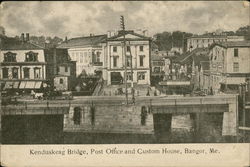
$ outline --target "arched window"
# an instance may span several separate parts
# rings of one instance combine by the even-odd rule
[[[75,107],[74,109],[73,120],[75,125],[80,125],[81,115],[81,108],[79,107]]]
[[[64,79],[60,78],[60,84],[63,84],[63,80]]]
[[[13,69],[12,67],[12,76],[14,79],[18,79],[18,68],[14,67]]]
[[[31,51],[26,53],[25,54],[25,61],[28,62],[37,62],[38,60],[38,53],[36,53]]]
[[[146,125],[147,111],[145,106],[142,106],[141,111],[141,125],[144,126]]]
[[[6,53],[4,53],[4,62],[16,62],[16,53],[8,52]]]

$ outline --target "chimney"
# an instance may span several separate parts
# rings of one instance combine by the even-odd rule
[[[29,42],[29,33],[26,33],[26,41]]]
[[[25,41],[24,38],[24,33],[22,33],[21,36],[21,41],[24,42]]]
[[[65,38],[65,42],[67,43],[68,42],[67,35]]]
[[[109,31],[107,31],[107,34],[108,38],[111,37],[111,32]]]

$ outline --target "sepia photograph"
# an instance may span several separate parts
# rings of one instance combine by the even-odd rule
[[[41,145],[98,144],[195,144],[208,143],[250,143],[250,33],[249,18],[250,14],[248,1],[60,1],[43,1],[31,2],[27,1],[9,2],[1,2],[0,15],[0,111],[0,145]],[[119,151],[110,149],[108,153],[119,153]],[[145,153],[142,148],[138,153]]]

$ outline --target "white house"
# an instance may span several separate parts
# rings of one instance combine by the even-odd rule
[[[16,39],[12,38],[4,37],[1,38],[1,47],[0,60],[1,66],[0,71],[1,87],[3,90],[8,89],[18,89],[20,90],[25,89],[27,90],[40,89],[42,82],[46,80],[46,65],[44,52],[44,48],[36,45],[29,42],[29,34],[26,34],[26,39],[24,38],[24,34],[21,35],[21,40]]]
[[[88,74],[95,74],[96,71],[102,71],[103,63],[102,47],[101,42],[105,40],[107,37],[107,35],[90,35],[90,36],[74,38],[67,40],[60,44],[57,48],[64,48],[68,49],[68,52],[70,56],[71,60],[76,61],[76,75],[78,76],[84,71]]]
[[[213,45],[210,54],[210,85],[213,89],[214,91],[221,90],[228,90],[226,89],[237,90],[239,85],[239,84],[244,83],[246,82],[247,78],[250,78],[250,41],[229,41],[231,42],[227,42],[217,43]]]
[[[210,46],[214,43],[232,41],[244,41],[244,36],[236,36],[218,35],[197,35],[187,38],[187,51],[191,51],[195,49],[196,48],[205,48]]]
[[[132,82],[138,84],[145,84],[150,85],[150,44],[151,39],[143,35],[138,34],[133,31],[119,31],[115,36],[109,36],[105,42],[103,42],[103,56],[104,54],[103,78],[107,83],[107,85],[116,84],[120,84],[124,83],[125,70],[125,66],[127,66],[127,82],[130,83]],[[126,53],[124,54],[123,37],[125,34],[126,46]],[[125,63],[125,54],[126,54],[127,58]]]

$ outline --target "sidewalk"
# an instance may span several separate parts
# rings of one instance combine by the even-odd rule
[[[102,90],[99,95],[102,96],[118,96],[125,95],[125,85],[123,84],[121,85],[104,85]],[[160,94],[162,93],[157,89],[148,85],[134,85],[135,96],[147,96],[149,92],[149,96],[153,96],[157,95],[158,96],[163,95],[164,97],[164,94]],[[127,90],[128,91],[128,95],[131,95],[132,89],[130,85],[128,85]]]

